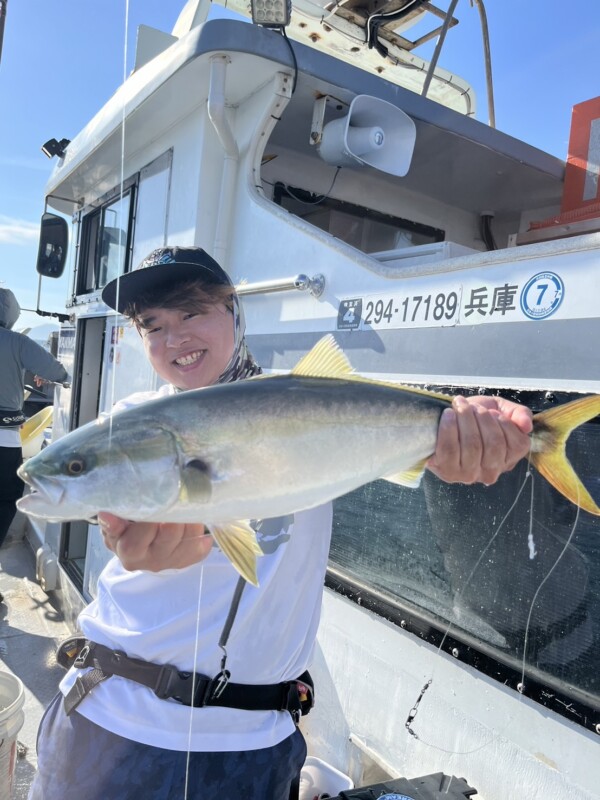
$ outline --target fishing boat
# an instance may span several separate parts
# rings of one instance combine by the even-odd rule
[[[253,3],[253,21],[207,18],[209,3],[189,0],[171,33],[141,28],[133,73],[75,138],[51,145],[58,161],[47,185],[37,270],[54,278],[70,263],[69,319],[61,325],[58,355],[73,377],[72,387],[56,389],[54,439],[97,416],[126,394],[158,386],[134,330],[101,302],[101,288],[156,247],[171,244],[203,246],[229,271],[243,297],[250,348],[267,371],[288,371],[324,333],[332,333],[359,373],[453,393],[495,393],[521,400],[538,411],[584,393],[600,393],[598,278],[600,206],[595,155],[587,151],[600,117],[600,100],[576,106],[568,164],[473,118],[476,99],[468,83],[431,61],[419,58],[412,25],[428,17],[439,44],[456,21],[453,1],[444,12],[423,1],[294,0],[294,5]],[[428,475],[418,490],[376,482],[335,502],[333,541],[313,672],[317,687],[317,706],[302,723],[316,775],[339,776],[331,792],[378,785],[402,797],[480,797],[484,800],[598,800],[600,796],[600,543],[600,522],[563,500],[523,464],[492,487],[444,486]],[[109,557],[96,527],[88,522],[46,523],[28,519],[27,536],[37,554],[37,577],[73,624],[80,607],[94,596],[98,575]],[[599,426],[593,420],[570,437],[568,455],[591,492],[600,499]],[[247,15],[246,2],[227,6]]]

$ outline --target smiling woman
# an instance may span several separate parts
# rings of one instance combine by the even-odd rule
[[[193,389],[215,383],[229,362],[234,344],[234,332],[232,322],[232,311],[217,298],[210,299],[203,287],[185,284],[171,291],[162,301],[162,308],[152,303],[133,319],[142,336],[145,351],[150,363],[160,377],[180,389]]]
[[[247,349],[243,335],[245,327],[242,309],[229,277],[203,249],[174,247],[155,250],[132,272],[107,284],[102,295],[105,302],[131,319],[142,336],[145,352],[151,364],[160,376],[178,389],[193,389],[216,383],[223,383],[260,373],[260,369]]]
[[[203,312],[188,312],[173,308],[148,307],[138,326],[142,336],[146,355],[158,375],[179,389],[193,389],[215,383],[228,364],[233,347],[233,330],[231,313],[223,303],[216,303]]]

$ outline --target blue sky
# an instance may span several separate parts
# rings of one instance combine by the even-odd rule
[[[72,138],[116,90],[133,64],[137,26],[143,23],[170,33],[184,0],[129,0],[128,47],[127,68],[124,72],[124,55],[126,0],[9,0],[0,72],[0,283],[13,289],[23,307],[35,308],[38,278],[35,268],[39,220],[44,208],[44,187],[54,164],[41,153],[40,147],[48,138]],[[600,3],[596,0],[582,0],[573,8],[562,0],[486,0],[492,54],[497,127],[559,157],[566,158],[572,105],[600,95]],[[456,13],[461,23],[449,32],[439,64],[470,82],[478,95],[478,120],[488,121],[479,15],[468,0],[459,0]],[[56,281],[43,279],[41,308],[63,311],[68,287],[66,278]],[[46,321],[24,311],[18,325],[37,325]],[[418,54],[429,58],[432,46]],[[438,0],[439,7],[448,7],[448,0]]]

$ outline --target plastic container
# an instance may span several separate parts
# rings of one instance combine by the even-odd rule
[[[319,800],[324,797],[334,797],[342,791],[354,788],[354,784],[349,777],[326,762],[314,757],[308,757],[301,771],[299,795],[300,800]]]
[[[23,458],[30,458],[37,454],[40,450],[43,442],[45,429],[52,423],[53,410],[53,406],[47,406],[28,419],[23,425],[20,432],[23,454]]]
[[[0,670],[0,800],[10,800],[15,766],[16,762],[17,736],[24,723],[23,707],[25,699],[23,683],[16,676]]]

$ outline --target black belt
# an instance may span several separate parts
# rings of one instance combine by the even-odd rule
[[[250,710],[272,710],[289,711],[296,723],[300,716],[309,712],[313,704],[313,685],[308,670],[295,680],[269,685],[257,685],[233,683],[229,681],[229,672],[225,670],[213,678],[200,673],[184,672],[169,664],[162,665],[127,656],[124,652],[114,650],[81,637],[73,637],[60,644],[56,659],[64,667],[93,668],[76,679],[75,683],[64,698],[65,711],[69,715],[96,685],[115,674],[146,686],[161,699],[172,699],[184,705],[196,707],[216,706]]]
[[[20,427],[26,420],[26,418],[22,411],[12,410],[0,409],[0,427]]]

